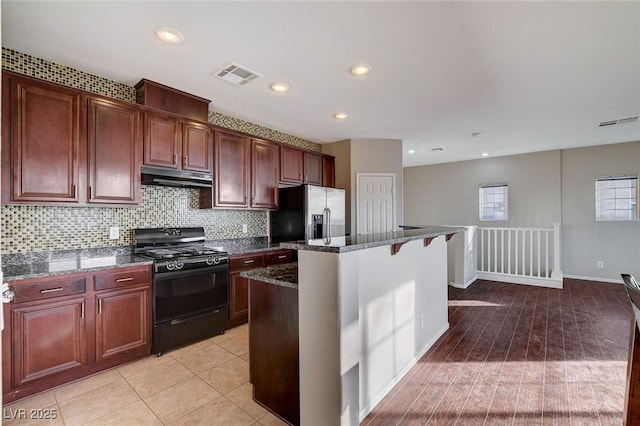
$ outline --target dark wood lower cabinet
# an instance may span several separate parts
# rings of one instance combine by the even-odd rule
[[[299,379],[298,289],[250,280],[249,287],[249,320],[250,324],[249,331],[250,381],[253,385],[253,395],[255,400],[291,424],[300,425]]]
[[[2,362],[3,402],[7,403],[151,354],[151,269],[149,264],[90,273],[81,273],[8,282],[15,295],[13,303],[3,305],[5,326],[2,335]]]

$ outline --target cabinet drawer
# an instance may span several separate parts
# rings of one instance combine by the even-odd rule
[[[95,291],[106,289],[118,288],[123,287],[140,284],[149,284],[151,281],[151,276],[149,268],[141,268],[141,269],[118,271],[120,272],[113,272],[102,274],[96,274],[94,277],[94,285]]]
[[[237,270],[253,268],[260,267],[264,266],[264,256],[261,252],[260,254],[250,255],[246,255],[235,257],[230,257],[230,270]]]
[[[279,251],[270,252],[266,254],[266,266],[272,265],[292,262],[296,260],[296,250],[283,250]]]
[[[17,303],[63,296],[85,293],[86,289],[86,281],[84,277],[72,278],[54,280],[48,280],[26,284],[19,284],[11,287],[15,294],[13,303]]]

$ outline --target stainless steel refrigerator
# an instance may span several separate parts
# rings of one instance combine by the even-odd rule
[[[302,186],[279,189],[279,210],[270,212],[270,220],[271,242],[277,242],[318,239],[345,236],[345,190],[311,185],[302,185]]]

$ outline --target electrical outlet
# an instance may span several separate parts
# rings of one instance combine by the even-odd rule
[[[247,224],[243,224],[242,227],[242,231],[243,233],[247,233],[248,231],[248,226]]]
[[[115,226],[109,228],[109,239],[113,240],[119,238],[119,227]]]
[[[604,264],[603,261],[597,261],[596,264],[597,268],[600,269],[604,268]]]

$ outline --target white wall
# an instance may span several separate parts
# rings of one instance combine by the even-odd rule
[[[346,189],[347,206],[346,211],[347,218],[346,233],[355,232],[356,214],[356,190],[357,186],[356,173],[394,173],[396,177],[396,224],[403,224],[404,211],[403,196],[402,141],[393,139],[353,139],[322,145],[322,152],[336,157],[336,187]]]
[[[555,223],[561,223],[562,245],[561,264],[565,275],[597,279],[620,281],[620,273],[627,272],[640,277],[640,222],[595,222],[595,179],[599,176],[640,173],[640,142],[628,143],[534,153],[529,154],[408,168],[404,169],[405,222],[409,224],[440,224],[523,227],[548,227]],[[478,188],[481,183],[509,183],[509,222],[480,222],[478,218]],[[604,261],[604,269],[596,269],[596,261]]]
[[[406,224],[503,226],[518,227],[523,226],[548,227],[561,221],[560,151],[548,151],[537,153],[434,165],[404,168],[404,211]],[[480,222],[479,217],[479,190],[480,184],[509,183],[509,220],[497,222]]]
[[[576,149],[564,150],[562,156],[562,203],[562,224],[563,268],[565,275],[580,276],[620,280],[620,273],[629,273],[640,277],[640,222],[595,222],[595,178],[603,176],[640,173],[640,142]],[[596,261],[604,261],[604,269],[596,269]]]

